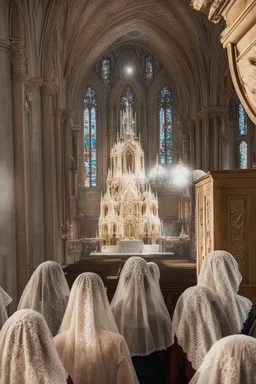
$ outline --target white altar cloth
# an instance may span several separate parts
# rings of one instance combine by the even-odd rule
[[[156,253],[160,252],[160,249],[159,244],[143,244],[143,253]]]
[[[102,253],[115,253],[119,252],[117,250],[117,246],[115,245],[103,245],[102,248]]]
[[[143,241],[141,240],[123,240],[119,241],[117,246],[118,248],[118,252],[123,253],[142,253],[143,251]]]

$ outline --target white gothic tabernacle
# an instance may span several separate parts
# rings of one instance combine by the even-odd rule
[[[106,244],[116,244],[117,240],[128,239],[139,239],[143,240],[145,244],[154,244],[156,240],[160,235],[161,224],[158,214],[158,201],[157,197],[151,189],[145,174],[144,161],[144,154],[139,139],[135,138],[134,130],[135,124],[133,117],[133,111],[131,106],[127,101],[126,110],[121,119],[121,134],[111,151],[110,158],[110,168],[108,172],[106,193],[101,197],[101,201],[99,223],[99,238]]]

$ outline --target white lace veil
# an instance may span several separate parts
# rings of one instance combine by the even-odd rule
[[[197,286],[186,289],[177,301],[173,317],[173,333],[177,338],[178,343],[182,348],[183,352],[187,353],[187,358],[191,363],[194,369],[197,370],[203,361],[205,356],[213,344],[218,340],[223,337],[231,334],[227,319],[223,311],[216,295],[208,289],[200,286]]]
[[[160,276],[160,272],[159,268],[157,264],[153,262],[148,262],[148,266],[151,274],[153,278],[156,283],[159,283]]]
[[[8,317],[7,313],[6,308],[10,303],[12,300],[12,298],[5,292],[1,286],[0,287],[0,330],[7,319]]]
[[[0,333],[0,384],[33,384],[37,383],[44,384],[66,384],[67,375],[61,363],[52,340],[52,336],[42,315],[32,310],[26,309],[15,312],[5,323]]]
[[[256,384],[256,339],[245,335],[233,335],[222,339],[213,345],[211,349],[206,356],[202,364],[190,382],[190,384]]]
[[[64,315],[67,304],[70,291],[63,271],[61,267],[58,263],[51,261],[46,261],[38,266],[31,277],[24,290],[17,308],[22,309],[27,308],[36,310],[44,316],[53,336],[57,334]]]
[[[116,383],[118,366],[125,357],[128,366],[127,375],[131,377],[130,383],[137,383],[137,378],[124,339],[118,332],[117,328],[108,300],[103,283],[100,277],[94,273],[83,273],[77,277],[72,287],[69,301],[61,327],[60,332],[54,339],[59,355],[64,366],[75,384],[93,384],[95,383],[108,384]]]
[[[251,301],[244,297],[237,295],[237,294],[242,277],[239,271],[237,262],[229,252],[223,251],[213,251],[203,261],[198,279],[198,285],[207,287],[218,295],[219,299],[228,318],[233,334],[240,333],[252,307]]]
[[[125,338],[132,356],[138,355],[142,356],[150,354],[155,351],[165,350],[173,343],[172,330],[172,325],[170,317],[166,307],[158,284],[156,284],[150,272],[147,262],[143,259],[139,257],[130,257],[126,262],[122,270],[116,291],[111,303],[111,307],[118,327],[120,332]]]

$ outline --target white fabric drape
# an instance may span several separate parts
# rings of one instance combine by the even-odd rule
[[[52,336],[42,315],[32,310],[26,309],[15,312],[6,322],[0,333],[0,384],[34,384],[38,383],[43,384],[66,384],[67,375],[61,363],[52,340]]]
[[[222,337],[230,335],[231,331],[228,324],[228,320],[218,300],[218,296],[205,287],[196,286],[186,289],[180,297],[176,305],[173,317],[173,332],[177,339],[178,344],[182,347],[183,352],[187,353],[187,358],[191,363],[194,369],[197,370],[202,363],[205,356],[213,344]]]
[[[1,286],[0,287],[0,329],[1,329],[3,325],[6,321],[8,318],[6,307],[9,305],[12,300],[12,298],[5,292]]]
[[[172,330],[172,325],[170,317],[166,307],[158,284],[156,284],[150,272],[148,265],[145,260],[139,257],[131,257],[126,262],[121,273],[118,285],[112,301],[111,306],[116,322],[120,332],[124,337],[127,343],[132,356],[141,356],[148,355],[155,351],[165,350],[173,343]]]
[[[153,262],[148,262],[148,266],[151,274],[152,276],[152,277],[156,283],[159,283],[160,276],[160,272],[159,268],[157,264]]]
[[[93,273],[83,273],[77,277],[72,287],[69,301],[59,334],[54,339],[59,355],[64,366],[75,384],[93,384],[97,383],[104,384],[133,384],[138,382],[124,338],[118,332],[117,328],[107,297],[102,280],[99,276]]]
[[[233,335],[222,339],[213,345],[211,349],[206,356],[202,364],[190,382],[190,384],[256,384],[256,342],[255,338],[243,335]]]
[[[36,310],[44,316],[53,336],[57,334],[62,321],[67,304],[70,291],[63,271],[61,267],[58,263],[51,261],[46,261],[38,266],[31,277],[24,290],[17,308],[22,309],[27,308]]]
[[[198,279],[198,285],[205,286],[217,294],[229,321],[233,334],[240,333],[252,307],[251,301],[244,297],[237,294],[242,277],[239,271],[237,262],[229,252],[223,251],[213,251],[203,261]]]

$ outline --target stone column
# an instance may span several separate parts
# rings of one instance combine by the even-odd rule
[[[205,172],[209,171],[210,160],[210,156],[209,137],[209,121],[208,110],[204,107],[203,110],[199,112],[199,117],[201,117],[202,121],[202,168]]]
[[[21,294],[29,278],[29,266],[32,257],[31,252],[32,252],[31,245],[32,236],[31,229],[31,173],[29,153],[30,147],[30,135],[28,126],[25,115],[25,109],[29,109],[28,101],[26,98],[26,83],[29,77],[25,74],[26,68],[26,47],[24,42],[19,40],[12,40],[12,95],[13,117],[14,151],[15,183],[16,217],[17,271],[17,280],[18,296]]]
[[[11,75],[10,44],[9,40],[4,40],[0,39],[0,65],[1,69],[0,74],[0,129],[1,133],[0,148],[0,190],[1,194],[0,205],[0,231],[1,235],[0,246],[0,284],[9,294],[14,299],[10,306],[10,313],[16,309],[17,299],[17,283],[16,248],[16,234],[15,211],[15,196],[14,173],[14,154],[13,141],[12,118],[12,96]]]
[[[198,116],[194,118],[195,124],[195,133],[196,151],[196,157],[195,161],[196,165],[196,169],[200,169],[202,168],[201,155],[201,139],[202,141],[201,134],[201,122]]]
[[[57,207],[57,225],[60,231],[64,223],[64,209],[65,205],[64,200],[64,181],[63,170],[64,166],[63,151],[63,109],[59,108],[55,108],[55,117],[56,139],[56,185]],[[58,257],[57,261],[61,264],[64,264],[64,243],[61,237],[62,236],[58,236],[57,244],[58,252]]]
[[[219,168],[219,136],[218,113],[215,111],[211,111],[210,116],[212,121],[213,127],[213,136],[212,134],[213,139],[212,146],[213,150],[212,163],[212,169],[214,170],[218,170]]]
[[[78,182],[77,175],[80,164],[79,155],[80,138],[81,134],[81,126],[75,125],[74,124],[72,128],[73,138],[73,153],[74,163],[72,169],[72,196],[77,197],[78,193],[77,186],[78,186]]]
[[[221,158],[221,169],[226,170],[224,169],[229,169],[229,156],[228,145],[229,141],[228,136],[229,129],[228,114],[224,112],[224,113],[221,114]]]
[[[31,220],[32,232],[31,236],[32,246],[32,256],[31,263],[29,267],[30,276],[38,265],[44,261],[44,227],[43,204],[43,190],[42,167],[42,148],[41,125],[41,100],[40,87],[42,83],[42,79],[38,78],[31,78],[27,81],[28,95],[27,106],[31,108],[31,112],[27,107],[27,111],[31,131],[30,135],[30,159],[31,181]]]
[[[42,141],[43,175],[44,214],[44,234],[45,256],[46,260],[52,260],[57,258],[57,244],[56,239],[58,231],[57,230],[57,225],[56,178],[56,167],[55,134],[53,127],[53,114],[52,97],[57,91],[57,87],[52,83],[44,82],[41,88],[42,112]]]
[[[187,128],[188,128],[189,140],[189,145],[190,161],[190,165],[193,170],[195,167],[195,122],[191,119],[189,119],[186,124]]]
[[[190,163],[189,152],[189,132],[187,128],[185,127],[183,127],[182,132],[182,156],[181,156],[183,163],[185,163],[187,165]]]
[[[71,111],[65,111],[64,114],[65,119],[64,122],[64,131],[63,129],[64,137],[64,149],[63,147],[64,153],[64,175],[65,197],[65,205],[64,218],[65,216],[64,222],[70,224],[71,222],[71,166],[73,162],[73,158],[71,155],[71,142],[72,120]]]

